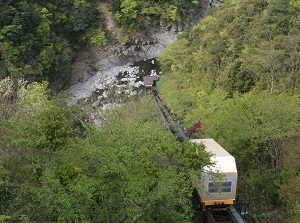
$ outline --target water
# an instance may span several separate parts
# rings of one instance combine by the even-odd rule
[[[160,70],[160,67],[156,59],[154,58],[152,58],[152,59],[135,62],[132,66],[136,66],[140,68],[139,69],[138,77],[137,81],[142,81],[144,76],[150,75],[159,74]]]
[[[117,85],[122,86],[125,88],[129,88],[127,90],[131,91],[130,95],[140,95],[140,96],[144,95],[143,78],[144,76],[157,75],[158,75],[160,71],[160,67],[156,59],[152,58],[153,59],[144,60],[133,63],[133,64],[129,67],[134,68],[129,71],[121,72],[119,72],[117,76],[117,82],[116,80]]]
[[[96,87],[91,96],[87,100],[91,102],[96,106],[104,106],[109,103],[120,103],[124,102],[127,98],[132,96],[136,96],[140,97],[145,95],[145,91],[143,81],[143,76],[154,75],[159,74],[160,70],[159,64],[155,58],[146,60],[138,61],[124,69],[114,76],[109,76],[96,82]]]

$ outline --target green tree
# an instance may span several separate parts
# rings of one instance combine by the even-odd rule
[[[199,2],[189,0],[189,1],[168,0],[158,1],[153,0],[149,1],[141,0],[143,1],[127,0],[123,0],[117,1],[113,1],[113,11],[114,9],[116,19],[121,26],[131,29],[135,29],[140,30],[153,24],[158,25],[165,25],[170,26],[179,21],[186,21],[190,10]]]
[[[101,185],[105,185],[107,192],[103,194],[102,205],[99,206],[99,213],[106,218],[119,222],[131,222],[135,221],[142,222],[147,222],[164,221],[171,222],[176,221],[185,222],[189,222],[188,218],[191,214],[188,200],[191,195],[192,187],[189,174],[192,169],[199,170],[200,164],[209,163],[202,149],[200,154],[195,153],[196,148],[192,145],[188,144],[183,147],[170,135],[163,130],[157,115],[153,102],[148,99],[144,99],[138,103],[131,102],[117,111],[113,110],[105,119],[108,123],[100,134],[94,140],[101,146],[102,160],[104,170],[100,172],[101,176],[97,178],[102,180]],[[108,191],[114,190],[114,194]]]
[[[176,141],[174,137],[163,129],[153,99],[147,98],[136,101],[131,101],[127,104],[112,110],[102,116],[103,129],[76,128],[84,121],[78,122],[78,114],[72,114],[70,108],[61,107],[50,95],[46,82],[31,84],[19,90],[16,111],[3,125],[5,130],[0,137],[1,146],[0,175],[1,213],[10,217],[12,221],[23,222],[29,221],[48,222],[105,222],[109,221],[120,222],[190,222],[192,214],[190,199],[193,187],[190,177],[192,172],[201,175],[201,167],[209,163],[208,156],[200,146],[188,143],[183,145]]]
[[[283,187],[290,188],[292,179],[298,176],[284,161],[290,148],[289,144],[299,135],[299,102],[298,98],[299,86],[298,81],[299,73],[298,46],[299,24],[299,13],[290,5],[290,1],[258,1],[227,1],[219,8],[210,11],[206,17],[194,28],[185,34],[158,58],[161,63],[163,76],[160,83],[161,89],[161,97],[166,100],[168,107],[175,108],[179,112],[184,125],[188,127],[200,119],[203,124],[204,137],[213,137],[226,146],[235,157],[237,161],[239,173],[239,191],[241,197],[254,203],[257,217],[266,222],[268,217],[274,216],[273,212],[283,213],[286,209],[278,204],[279,196]],[[278,213],[277,220],[282,221],[282,216]],[[292,192],[286,196],[293,196]],[[289,190],[284,188],[285,193]]]
[[[288,0],[283,0],[273,1],[273,0],[269,2],[268,8],[266,16],[262,18],[263,25],[267,25],[267,31],[265,34],[267,39],[272,39],[274,35],[287,35],[289,31],[291,22],[291,20],[296,14],[296,12],[291,8],[290,1]]]
[[[22,78],[33,81],[40,81],[45,80],[51,82],[51,86],[55,86],[61,89],[68,80],[70,72],[71,57],[76,53],[73,49],[78,49],[91,41],[95,44],[105,44],[105,37],[104,30],[101,25],[100,15],[93,2],[87,1],[49,1],[45,2],[41,1],[10,1],[4,5],[0,5],[0,71],[0,79],[8,76]]]

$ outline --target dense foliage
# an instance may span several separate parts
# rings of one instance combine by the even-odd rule
[[[163,130],[151,100],[128,101],[128,105],[117,108],[98,117],[102,128],[95,130],[82,106],[66,107],[66,102],[61,99],[51,97],[46,80],[62,85],[68,76],[73,52],[86,44],[102,45],[108,41],[94,0],[46,1],[8,0],[0,2],[0,210],[0,222],[190,222],[192,218],[190,199],[192,188],[190,174],[209,162],[202,149],[190,144],[181,145],[168,133]],[[298,222],[300,214],[299,186],[300,178],[299,152],[300,78],[300,4],[298,0],[227,0],[219,8],[212,10],[198,26],[181,36],[179,40],[161,55],[160,60],[164,72],[160,86],[162,96],[193,134],[199,137],[213,137],[236,157],[239,173],[239,195],[244,201],[252,203],[252,211],[261,222]],[[169,26],[177,22],[182,22],[198,1],[188,0],[164,0],[158,1],[114,0],[110,3],[117,22],[125,29],[135,30],[144,29],[154,24]],[[35,80],[41,82],[29,84]]]
[[[29,81],[41,81],[45,80],[50,82],[51,86],[55,86],[56,90],[60,90],[68,81],[72,59],[76,57],[78,50],[87,45],[93,45],[102,46],[113,40],[106,29],[103,16],[109,10],[113,11],[113,15],[118,23],[123,28],[122,34],[127,33],[126,35],[120,37],[121,40],[128,39],[127,35],[132,31],[142,30],[145,32],[150,27],[158,25],[165,25],[169,26],[177,22],[183,22],[193,7],[198,4],[198,1],[191,1],[171,0],[157,1],[115,0],[111,2],[103,0],[102,1],[86,0],[68,0],[59,1],[53,0],[43,1],[35,0],[31,1],[25,0],[20,0],[14,1],[11,0],[7,1],[0,1],[0,79],[4,78],[8,76],[12,78],[24,78]]]
[[[116,20],[123,26],[130,29],[138,29],[147,27],[155,25],[164,25],[169,26],[174,24],[174,22],[184,21],[189,12],[194,6],[198,4],[198,0],[165,0],[161,1],[151,0],[113,0],[113,7],[115,15]]]
[[[240,197],[248,202],[252,202],[256,217],[263,222],[298,222],[300,200],[297,195],[300,191],[292,189],[299,180],[300,165],[293,160],[299,157],[299,138],[300,124],[299,120],[300,110],[299,102],[300,86],[300,20],[299,1],[277,0],[267,1],[263,0],[247,1],[236,1],[225,1],[219,8],[212,10],[200,24],[189,32],[181,36],[179,40],[165,51],[159,58],[164,72],[161,83],[161,93],[164,98],[188,127],[199,120],[201,120],[204,137],[213,137],[232,153],[236,157],[240,175],[239,182],[239,191]]]
[[[190,197],[193,189],[190,176],[196,174],[201,175],[200,167],[209,163],[208,155],[204,151],[202,147],[188,143],[183,145],[176,141],[172,135],[164,130],[160,122],[153,100],[149,98],[128,102],[128,104],[101,115],[102,128],[94,130],[92,123],[86,122],[86,114],[77,107],[68,107],[62,106],[62,101],[51,97],[46,82],[27,85],[23,82],[15,83],[8,78],[0,82],[1,87],[0,98],[1,112],[0,133],[0,222],[7,222],[148,222],[191,222],[193,216]]]
[[[35,80],[47,80],[54,81],[58,84],[63,85],[67,78],[70,72],[70,66],[71,60],[74,55],[71,51],[79,48],[89,42],[93,42],[91,38],[96,36],[102,33],[99,10],[98,12],[93,1],[87,0],[57,1],[29,1],[20,0],[16,1],[1,1],[0,6],[0,78],[9,76],[13,78],[20,77],[24,78],[30,81]]]

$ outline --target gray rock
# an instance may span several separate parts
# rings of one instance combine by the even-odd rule
[[[109,84],[113,84],[115,77],[118,73],[128,69],[129,65],[141,60],[145,60],[157,57],[165,48],[175,42],[179,32],[183,32],[184,26],[182,23],[177,23],[169,29],[165,26],[155,27],[148,31],[149,35],[142,38],[136,38],[131,41],[132,45],[128,45],[128,42],[125,42],[113,45],[108,45],[104,47],[90,47],[80,53],[76,59],[72,66],[72,75],[71,86],[69,89],[74,95],[70,102],[71,103],[75,103],[78,99],[90,97],[95,90],[102,88],[101,82],[106,86]],[[198,2],[198,4],[191,13],[190,25],[196,25],[205,14],[209,7],[209,0],[203,0]],[[109,26],[111,30],[114,30],[113,23],[110,18]]]

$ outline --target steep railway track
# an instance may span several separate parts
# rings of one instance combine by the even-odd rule
[[[161,115],[164,120],[164,124],[165,128],[171,132],[178,141],[183,142],[189,139],[189,135],[188,134],[182,126],[178,123],[179,121],[174,118],[175,117],[171,115],[168,109],[162,101],[157,92],[153,92],[153,95],[160,112]]]
[[[155,100],[160,114],[163,120],[165,128],[173,134],[177,141],[183,142],[190,139],[189,135],[181,125],[180,125],[178,120],[172,115],[167,107],[163,102],[156,91],[153,91],[152,94]],[[230,208],[217,208],[219,207],[207,209],[203,213],[200,209],[198,214],[199,216],[205,214],[204,218],[200,218],[196,221],[198,222],[213,223],[245,223],[232,205]],[[199,204],[201,203],[200,199],[199,201],[198,199]]]
[[[207,214],[208,222],[211,223],[239,223],[243,222],[243,221],[238,214],[238,216],[234,213],[236,212],[233,208],[227,209],[219,209],[215,208],[217,209],[209,209],[207,210]]]
[[[226,211],[222,210],[224,211],[214,210],[208,210],[207,213],[208,218],[211,223],[223,222],[224,223],[233,223],[231,222],[235,223],[237,221],[234,221],[229,211],[228,210]]]

